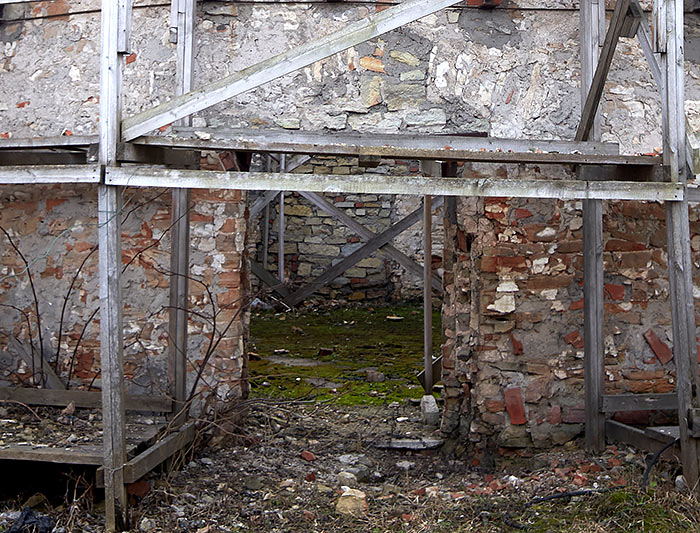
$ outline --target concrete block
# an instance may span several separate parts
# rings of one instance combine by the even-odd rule
[[[440,421],[440,411],[433,395],[424,395],[421,400],[421,416],[423,424],[430,426],[438,426]]]

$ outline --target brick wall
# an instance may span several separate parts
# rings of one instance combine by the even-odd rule
[[[37,297],[45,357],[57,370],[59,377],[73,388],[99,387],[99,328],[97,262],[96,189],[90,186],[55,186],[0,187],[0,224],[29,263],[28,269],[4,232],[0,238],[0,386],[32,382],[32,367],[17,356],[20,350],[39,352],[39,333],[34,291]],[[203,374],[199,390],[216,390],[220,397],[247,393],[245,357],[246,319],[240,308],[247,294],[245,197],[238,191],[217,191],[199,190],[192,192],[191,235],[192,239],[190,297],[188,360],[188,381],[191,387],[196,372],[209,350],[212,336],[216,345]],[[168,339],[167,316],[170,256],[170,190],[126,189],[124,195],[122,242],[126,390],[136,393],[167,393],[166,367]]]
[[[486,199],[456,199],[446,217],[444,329],[443,361],[446,405],[442,431],[454,432],[480,446],[546,446],[565,442],[583,431],[584,411],[583,348],[583,276],[581,203],[549,200],[490,198]],[[675,389],[675,370],[670,351],[672,344],[667,275],[665,213],[663,204],[650,202],[608,202],[604,203],[605,324],[604,328],[606,393],[665,393]],[[665,413],[621,413],[614,416],[621,420],[641,422],[663,421]],[[700,250],[698,210],[691,208],[691,229],[695,254]],[[466,166],[465,173],[477,175],[483,170]],[[506,174],[514,169],[501,168]]]

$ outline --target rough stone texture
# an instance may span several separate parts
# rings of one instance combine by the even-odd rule
[[[30,274],[37,297],[45,357],[56,367],[59,377],[74,388],[100,387],[99,314],[92,316],[98,308],[97,265],[96,188],[87,186],[3,186],[0,190],[0,226],[11,238],[29,264],[28,270],[5,234],[0,239],[0,303],[5,309],[0,315],[0,380],[3,384],[31,382],[32,368],[18,358],[17,341],[26,351],[39,350],[39,332]],[[215,393],[220,399],[245,395],[247,391],[247,364],[245,359],[246,317],[240,311],[247,293],[245,197],[238,191],[197,190],[192,193],[191,233],[192,237],[189,334],[188,349],[188,390],[210,347],[209,340],[216,322],[215,345],[198,387],[206,398]],[[170,248],[170,194],[158,190],[137,189],[126,191],[124,197],[122,240],[124,315],[124,363],[127,390],[134,393],[167,393],[168,299]]]
[[[506,10],[444,10],[201,112],[194,119],[198,127],[275,127],[383,133],[488,134],[495,137],[573,138],[580,112],[578,20],[572,0],[521,0]],[[445,408],[441,427],[480,445],[542,446],[566,441],[581,430],[583,408],[582,365],[581,212],[580,203],[494,198],[450,200],[445,211],[444,256],[438,267],[444,269],[444,360]],[[0,29],[0,137],[93,133],[97,131],[99,1],[93,0],[56,1],[3,7],[3,15],[17,20]],[[656,203],[607,203],[605,222],[606,306],[606,373],[609,392],[667,392],[675,388],[673,361],[662,365],[643,337],[651,329],[664,345],[671,346],[663,207]],[[202,85],[368,16],[379,6],[337,3],[208,5],[200,9],[197,22],[196,85]],[[661,146],[659,96],[635,40],[621,39],[601,103],[603,140],[619,143],[624,153],[652,152]],[[62,243],[77,237],[60,229],[71,223],[53,221],[86,213],[85,199],[71,192],[63,205],[49,209],[40,189],[3,188],[2,221],[28,250],[46,250],[57,235],[60,251],[32,263],[47,285],[41,297],[66,294],[67,273],[78,261]],[[193,238],[197,240],[195,266],[211,264],[214,268],[195,273],[213,284],[220,304],[230,302],[245,283],[243,198],[197,193],[202,220],[193,220]],[[127,116],[167,100],[174,93],[175,47],[168,42],[169,7],[144,7],[134,11],[132,52],[125,68],[125,112]],[[333,224],[317,235],[303,234],[326,227],[322,216],[293,196],[288,207],[300,226],[289,231],[304,236],[290,254],[291,276],[313,276],[312,269],[332,263],[332,254],[359,244]],[[132,339],[152,303],[156,310],[165,298],[149,291],[166,290],[142,257],[124,278],[130,286],[126,326]],[[691,140],[697,147],[700,118],[700,23],[697,14],[686,15],[686,108]],[[466,165],[466,176],[567,177],[565,168]],[[3,277],[3,295],[24,311],[31,309],[25,280]],[[519,388],[528,422],[514,427],[506,414],[505,389]],[[125,230],[125,251],[156,240],[140,223]],[[379,290],[394,273],[384,273],[381,265],[361,266],[344,286],[375,275]],[[161,318],[144,347],[128,344],[128,358],[143,350],[163,351]],[[368,217],[367,198],[344,199],[335,203],[358,217]],[[399,217],[419,204],[414,200],[387,199],[390,217]],[[700,228],[695,207],[690,217],[694,261],[700,265]],[[152,223],[163,233],[169,216],[163,211],[128,220]],[[233,345],[225,353],[239,354],[246,318],[230,330]],[[8,273],[23,268],[4,243],[1,258]],[[405,252],[420,255],[416,230],[400,240]],[[84,309],[65,323],[75,338],[89,310]],[[94,376],[94,360],[81,355],[81,380]],[[196,351],[210,332],[203,326],[192,333],[191,345]],[[227,361],[234,375],[245,377],[244,357]],[[127,372],[137,378],[152,371],[135,360]],[[18,316],[2,327],[27,337]],[[194,287],[193,302],[207,309],[209,297]],[[91,329],[83,349],[97,354]],[[165,246],[166,238],[143,256],[157,255]],[[50,189],[56,198],[80,188]],[[84,304],[94,302],[95,290],[85,289]],[[340,174],[353,169],[355,162],[335,166]],[[377,212],[374,224],[388,224],[389,219]],[[330,234],[346,242],[325,242]],[[388,173],[401,163],[386,163]],[[55,303],[45,316],[56,316]],[[235,274],[227,279],[229,260]],[[300,260],[303,253],[315,262]]]

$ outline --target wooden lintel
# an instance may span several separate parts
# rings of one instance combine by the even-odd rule
[[[0,167],[0,184],[42,184],[65,183],[99,183],[101,174],[100,165],[21,165],[19,166],[7,166]]]
[[[19,401],[29,405],[42,405],[64,407],[73,402],[76,408],[101,408],[101,393],[97,391],[89,391],[8,387],[2,387],[0,391],[0,401],[7,400]],[[132,411],[153,412],[172,412],[172,401],[168,397],[151,395],[127,395],[125,408]]]
[[[661,393],[657,394],[635,394],[603,395],[602,412],[607,413],[649,410],[677,410],[678,406],[677,397],[676,393]]]
[[[123,121],[122,132],[123,140],[127,141],[183,118],[278,78],[296,71],[325,58],[369,40],[457,3],[461,0],[407,0],[402,3],[369,17],[364,18],[337,31],[272,57],[205,86],[187,93]]]
[[[606,199],[664,201],[683,199],[684,191],[683,185],[668,183],[603,182],[586,182],[573,180],[427,177],[417,176],[391,176],[375,174],[345,175],[317,175],[259,172],[230,172],[162,169],[135,167],[106,168],[106,184],[142,187],[174,187],[246,190],[285,190],[323,192],[332,192],[448,196],[507,197],[573,199]]]
[[[201,131],[190,128],[178,128],[176,136],[148,136],[135,139],[134,144],[205,150],[227,150],[269,153],[298,153],[314,155],[333,155],[434,160],[451,160],[502,163],[581,164],[658,164],[658,158],[648,157],[632,157],[619,154],[619,146],[613,143],[568,141],[562,140],[514,139],[479,137],[463,137],[454,135],[400,134],[369,134],[347,133],[329,134],[324,132],[244,129],[240,130],[226,130],[210,129],[205,131],[207,139],[198,138],[195,133]]]

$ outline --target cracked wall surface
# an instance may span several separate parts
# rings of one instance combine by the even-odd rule
[[[510,9],[448,9],[345,51],[197,114],[193,118],[194,127],[280,128],[329,132],[489,135],[497,138],[573,139],[580,113],[579,14],[570,0],[524,0],[507,4]],[[446,410],[442,430],[454,432],[482,447],[492,443],[516,447],[563,442],[578,433],[582,422],[580,209],[579,203],[544,200],[456,199],[444,210],[444,371]],[[96,133],[98,124],[99,3],[95,0],[39,2],[27,6],[6,6],[2,16],[10,20],[0,27],[0,136],[11,137]],[[663,206],[653,203],[606,203],[606,373],[610,391],[666,391],[673,387],[673,362],[663,362],[670,347]],[[290,48],[345,27],[380,9],[372,4],[237,4],[207,2],[199,6],[196,27],[195,87],[221,78]],[[644,58],[634,39],[621,39],[602,98],[602,141],[619,143],[622,153],[648,153],[660,150],[660,99]],[[126,117],[164,102],[174,94],[175,46],[168,42],[169,9],[136,3],[131,53],[125,60],[124,97]],[[245,288],[245,196],[224,198],[224,213],[215,212],[215,196],[198,197],[202,220],[193,220],[193,234],[204,257],[197,264],[241,272],[221,280],[210,268],[194,274],[204,277],[219,291],[236,294],[236,283]],[[324,227],[324,221],[313,221],[310,237],[303,234],[310,219],[324,218],[296,197],[290,197],[290,208],[306,214],[291,222],[299,225],[299,234],[314,239],[324,232],[338,239],[337,243],[295,241],[289,261],[310,274],[333,260],[330,253],[302,252],[301,244],[337,247],[340,252],[355,236],[332,225],[314,235],[313,226]],[[700,21],[697,14],[686,14],[686,108],[691,142],[697,147],[700,120]],[[50,224],[54,212],[39,197],[33,200],[47,215],[24,209],[13,188],[5,189],[2,213],[16,209],[17,236],[32,244],[31,249],[45,247],[58,230],[40,233],[39,215]],[[462,171],[475,176],[566,178],[568,169],[516,165],[463,165]],[[419,206],[419,197],[382,199],[376,227],[383,227]],[[420,285],[391,263],[376,264],[364,277],[380,274],[384,284],[389,278],[403,295]],[[422,260],[419,225],[394,242],[403,252]],[[359,197],[343,208],[358,219],[369,216]],[[74,191],[62,208],[74,213],[86,199]],[[693,250],[700,249],[695,206],[690,212]],[[245,333],[245,317],[234,334],[229,353],[234,353]],[[131,283],[141,284],[153,272],[141,265]],[[45,276],[58,295],[66,285],[52,273]],[[2,253],[6,268],[18,268],[6,243]],[[42,272],[70,259],[63,249]],[[244,357],[231,364],[239,377],[245,377]],[[6,292],[31,309],[14,284]],[[191,343],[203,342],[210,333],[194,330]],[[384,160],[389,173],[402,166]],[[155,215],[143,215],[145,222],[156,224]],[[330,289],[345,297],[347,286]],[[417,162],[405,162],[407,174]]]

